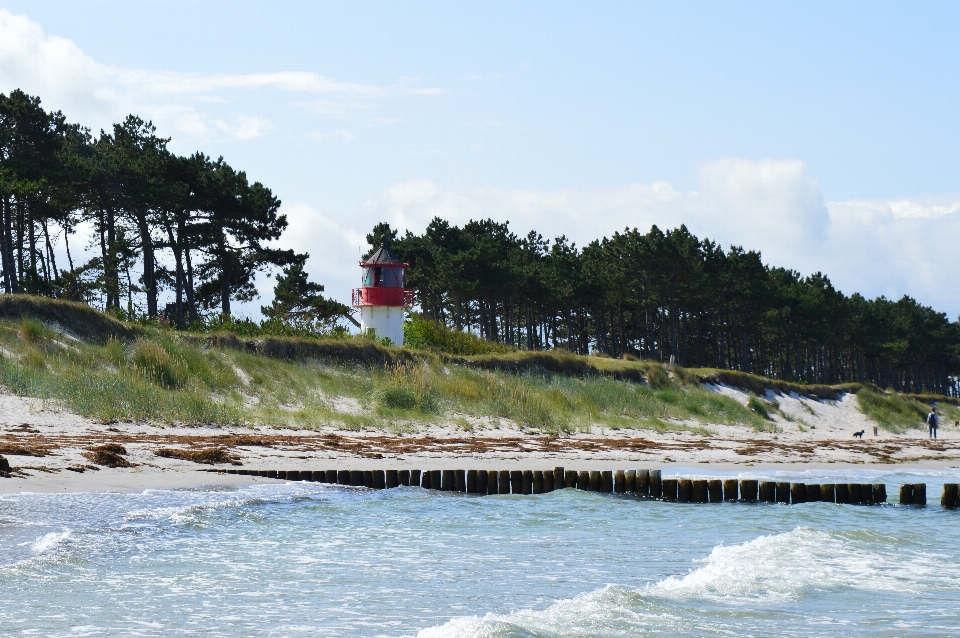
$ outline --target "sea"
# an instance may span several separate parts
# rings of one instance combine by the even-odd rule
[[[960,471],[856,470],[785,472],[706,473],[702,468],[673,468],[663,476],[737,477],[815,482],[885,482],[892,502],[881,507],[827,504],[676,504],[566,489],[538,496],[478,496],[405,488],[378,491],[303,482],[148,490],[138,493],[0,494],[0,636],[166,636],[495,637],[754,636],[759,637],[960,636],[960,512],[939,507],[941,484],[960,481]],[[896,504],[899,483],[927,482],[929,505],[923,508]]]

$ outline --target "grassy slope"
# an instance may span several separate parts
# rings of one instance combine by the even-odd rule
[[[551,433],[568,432],[596,425],[612,428],[694,429],[680,422],[740,424],[760,430],[772,429],[772,423],[741,404],[701,387],[701,381],[723,382],[761,394],[768,388],[830,398],[846,390],[860,391],[864,412],[894,431],[916,422],[918,402],[857,387],[801,386],[730,371],[669,369],[656,363],[554,353],[518,352],[470,357],[454,357],[383,347],[364,339],[312,340],[281,338],[242,339],[231,335],[183,335],[161,329],[124,324],[84,306],[21,296],[2,296],[0,306],[0,383],[19,395],[39,397],[100,421],[131,420],[161,423],[259,424],[279,426],[407,429],[417,423],[452,421],[468,429],[505,418],[531,430]]]

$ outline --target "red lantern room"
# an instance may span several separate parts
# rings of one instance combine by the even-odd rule
[[[380,337],[388,337],[395,345],[403,345],[403,322],[405,309],[412,307],[414,302],[414,290],[404,289],[404,273],[409,264],[400,261],[386,245],[386,237],[382,237],[380,248],[359,264],[362,269],[362,287],[352,290],[352,305],[360,310],[361,329],[364,334],[374,334]]]

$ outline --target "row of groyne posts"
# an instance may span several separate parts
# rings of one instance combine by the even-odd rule
[[[283,470],[213,469],[208,471],[292,481],[305,481],[380,489],[412,486],[442,491],[484,495],[507,494],[540,494],[566,488],[605,493],[627,494],[672,502],[691,503],[713,503],[737,501],[794,504],[813,502],[865,505],[884,504],[887,499],[886,485],[881,483],[852,483],[818,484],[739,479],[662,478],[660,470],[614,470],[573,471],[558,467],[551,470],[342,470]],[[927,505],[926,483],[901,484],[899,503],[905,505]],[[960,507],[960,484],[948,483],[943,486],[941,506],[953,508]]]

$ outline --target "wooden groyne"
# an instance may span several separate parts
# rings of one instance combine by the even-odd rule
[[[442,491],[483,495],[510,494],[530,495],[547,493],[561,489],[571,489],[636,496],[672,502],[691,503],[748,502],[792,504],[819,502],[859,505],[875,505],[888,502],[886,485],[881,483],[860,483],[818,484],[748,479],[703,479],[679,477],[662,478],[660,470],[652,469],[574,471],[559,467],[550,470],[354,470],[283,470],[211,469],[205,471],[292,481],[305,481],[377,489],[388,489],[404,486],[412,486]],[[926,483],[900,485],[899,502],[903,505],[926,506]],[[948,508],[960,508],[960,484],[944,484],[941,505]]]

